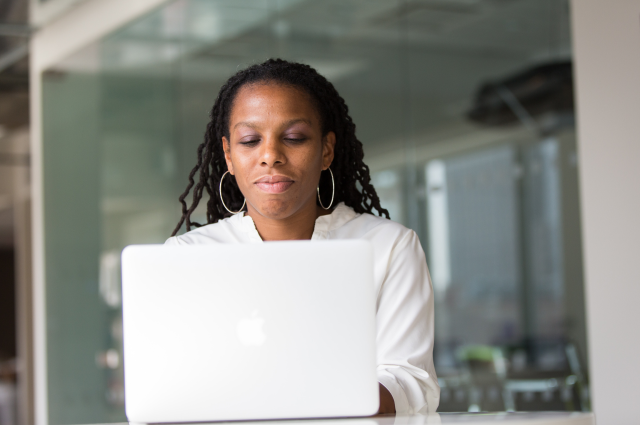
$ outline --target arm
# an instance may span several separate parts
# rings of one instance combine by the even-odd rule
[[[434,413],[439,403],[439,390],[433,362],[434,324],[434,313],[433,292],[424,254],[416,234],[412,231],[408,231],[395,241],[389,257],[386,274],[378,296],[376,317],[377,327],[378,380],[392,396],[395,409],[399,414]]]

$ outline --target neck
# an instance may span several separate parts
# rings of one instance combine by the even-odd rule
[[[308,240],[312,238],[316,220],[319,216],[330,214],[330,211],[322,209],[314,203],[302,208],[291,216],[281,219],[275,219],[266,217],[250,206],[248,205],[246,214],[250,216],[253,220],[257,230],[263,241],[296,240]]]

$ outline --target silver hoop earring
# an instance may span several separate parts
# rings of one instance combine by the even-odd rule
[[[226,205],[223,199],[222,194],[222,183],[224,178],[229,171],[227,170],[223,175],[220,180],[219,187],[219,193],[221,201],[225,209],[230,213],[235,215],[236,214],[240,213],[244,208],[246,204],[246,196],[245,198],[242,206],[239,210],[235,212],[230,210]]]
[[[333,203],[335,192],[335,183],[332,171],[331,172],[330,166],[328,169],[331,175],[332,181],[332,194],[331,201],[328,207],[324,207],[321,200],[319,190],[319,186],[318,184],[317,191],[318,200],[322,208],[326,210],[330,209]]]

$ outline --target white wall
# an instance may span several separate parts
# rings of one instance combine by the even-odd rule
[[[579,154],[587,312],[590,363],[594,408],[599,425],[640,424],[640,330],[640,277],[637,272],[640,261],[640,0],[572,0],[572,12],[578,116],[578,144]]]

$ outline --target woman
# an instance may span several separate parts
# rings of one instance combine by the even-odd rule
[[[432,288],[423,251],[415,232],[389,220],[372,215],[374,210],[388,218],[370,181],[369,170],[363,161],[362,143],[355,137],[355,125],[348,113],[348,108],[331,83],[307,65],[272,59],[244,70],[231,77],[221,89],[213,107],[203,143],[199,146],[197,164],[190,174],[188,187],[180,197],[183,215],[167,244],[247,243],[278,240],[367,239],[374,245],[377,337],[378,378],[380,385],[380,413],[435,413],[439,399],[439,389],[433,365],[433,301]],[[209,196],[206,227],[190,221],[205,189]],[[193,200],[188,208],[185,198],[193,187]],[[187,234],[175,236],[184,222]],[[198,182],[193,181],[198,172]]]

